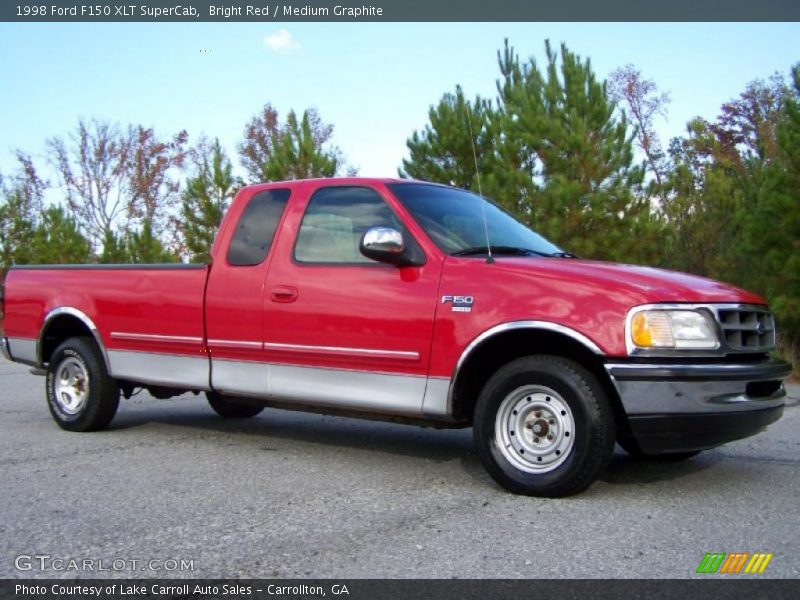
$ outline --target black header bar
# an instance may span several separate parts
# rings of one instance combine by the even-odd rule
[[[800,2],[795,0],[470,0],[308,0],[290,3],[279,0],[111,0],[82,1],[78,0],[3,0],[0,4],[0,21],[11,22],[358,22],[631,22],[639,21],[690,22],[743,22],[800,21]]]
[[[0,580],[0,597],[4,600],[208,600],[338,600],[494,600],[530,598],[556,598],[560,600],[572,600],[633,598],[690,600],[696,598],[723,598],[727,600],[766,598],[771,600],[796,599],[800,590],[797,580],[771,580],[736,577],[708,576],[704,579],[682,580],[399,580],[258,580],[110,579]]]

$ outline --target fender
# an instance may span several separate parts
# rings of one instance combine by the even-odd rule
[[[523,329],[555,332],[569,337],[576,341],[593,353],[602,356],[603,353],[597,344],[583,334],[573,329],[559,324],[546,321],[528,320],[524,321],[515,321],[504,323],[494,326],[480,334],[470,342],[461,354],[457,362],[450,382],[447,399],[447,413],[452,415],[453,405],[453,396],[454,388],[462,367],[473,351],[484,342],[496,335],[509,331]]]
[[[101,351],[107,371],[110,372],[110,364],[105,346],[98,329],[92,319],[83,312],[73,307],[66,306],[54,308],[48,312],[44,320],[37,342],[37,346],[36,353],[38,365],[43,367],[43,359],[42,352],[44,340],[44,335],[51,321],[59,316],[66,315],[74,317],[81,321],[90,331]]]

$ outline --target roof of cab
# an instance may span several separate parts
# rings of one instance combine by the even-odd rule
[[[419,180],[394,178],[358,177],[333,177],[331,178],[315,178],[270,182],[260,183],[248,185],[241,189],[253,190],[272,189],[277,187],[286,188],[286,187],[293,188],[301,184],[308,182],[323,182],[334,185],[350,185],[382,183],[383,184],[406,183],[417,183],[431,185],[441,185],[441,184]]]

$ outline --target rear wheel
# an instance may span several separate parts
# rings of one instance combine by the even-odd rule
[[[237,403],[234,399],[228,396],[224,396],[215,392],[207,392],[206,395],[209,403],[213,410],[220,416],[226,418],[247,418],[255,416],[262,412],[264,408],[263,406],[254,406]]]
[[[64,341],[53,353],[48,364],[46,383],[46,397],[51,414],[58,425],[65,430],[82,432],[102,429],[110,423],[117,411],[120,393],[117,383],[109,376],[101,353],[93,339],[84,337],[75,337]]]
[[[474,413],[474,437],[481,458],[488,472],[500,485],[513,492],[530,495],[552,497],[568,496],[584,490],[596,479],[609,462],[614,447],[615,427],[612,411],[601,385],[589,371],[571,360],[550,356],[529,356],[509,363],[492,376],[481,391]]]

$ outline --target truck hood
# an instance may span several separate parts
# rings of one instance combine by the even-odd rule
[[[551,258],[502,257],[497,260],[508,268],[523,271],[527,277],[534,272],[538,277],[593,283],[611,291],[627,291],[642,303],[672,302],[695,303],[737,303],[766,304],[765,300],[758,295],[734,286],[707,278],[664,269],[615,263],[577,259]]]

